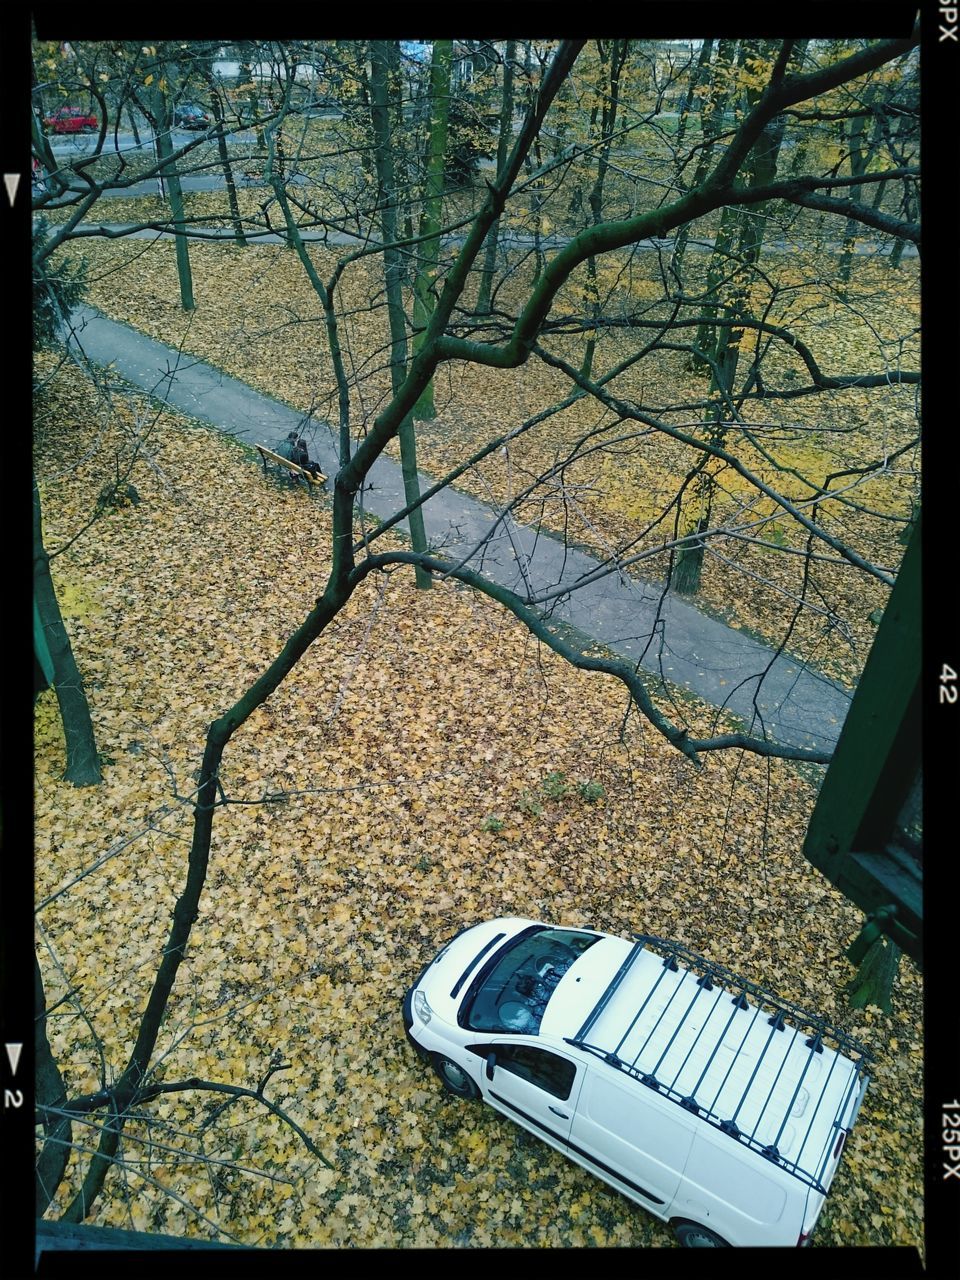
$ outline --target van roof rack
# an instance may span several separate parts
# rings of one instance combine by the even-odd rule
[[[867,1081],[866,1067],[873,1059],[864,1046],[842,1030],[676,942],[636,933],[634,945],[575,1035],[568,1042],[593,1054],[704,1120],[741,1146],[748,1147],[824,1195],[826,1169],[843,1136],[852,1128]]]

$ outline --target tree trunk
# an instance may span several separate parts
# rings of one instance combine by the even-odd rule
[[[734,241],[738,240],[738,279],[725,309],[734,317],[746,314],[750,268],[759,261],[765,230],[767,204],[755,207],[724,208],[708,276],[707,296],[717,296],[717,302],[704,309],[708,317],[715,318],[720,308],[719,293]],[[746,185],[753,187],[771,183],[775,180],[785,129],[785,118],[771,122],[761,133],[746,163]],[[712,357],[721,365],[731,360],[729,348],[742,335],[742,331],[727,327],[719,331],[707,321],[698,327],[695,345],[706,356]],[[799,41],[790,55],[790,67],[798,67],[802,62],[808,41]],[[754,44],[745,42],[738,63],[759,52]],[[753,109],[759,100],[759,90],[747,90],[747,109]],[[723,378],[728,390],[732,389],[737,357],[733,355],[731,376]],[[703,356],[693,356],[693,368],[705,368],[709,362]]]
[[[63,1178],[70,1154],[72,1137],[72,1125],[69,1118],[43,1113],[41,1121],[44,1130],[45,1140],[35,1168],[36,1200],[36,1217],[42,1217],[54,1196]],[[37,1106],[62,1109],[67,1097],[63,1079],[49,1045],[46,1030],[46,1000],[38,961],[34,954],[35,982],[35,1099]]]
[[[420,264],[414,283],[413,321],[414,325],[413,352],[417,352],[422,345],[425,330],[434,311],[437,283],[444,174],[448,128],[452,50],[452,39],[434,41],[430,74],[430,91],[431,111],[423,208],[420,224],[420,234],[427,237],[418,247]],[[430,420],[436,416],[432,379],[414,406],[413,417],[419,420]]]
[[[221,99],[212,73],[204,69],[203,74],[210,91],[211,103],[217,125],[216,136],[218,151],[224,175],[234,233],[235,242],[240,246],[245,247],[247,243],[243,228],[235,180],[224,131],[224,113]]]
[[[700,589],[705,548],[700,536],[709,526],[709,516],[703,515],[688,535],[696,540],[677,549],[672,570],[671,585],[678,593],[686,595],[696,595]]]
[[[503,67],[504,75],[502,94],[497,155],[497,175],[498,179],[503,171],[512,140],[514,100],[514,65],[516,58],[517,40],[507,41]],[[500,220],[498,216],[488,233],[476,307],[477,315],[489,315],[491,309],[492,285],[497,253]]]
[[[529,187],[533,233],[534,267],[531,284],[535,287],[539,283],[545,264],[541,240],[542,232],[542,216],[541,211],[544,199],[541,179],[533,182]],[[537,86],[534,81],[531,45],[529,41],[524,41],[524,94],[526,111],[529,111],[537,96]],[[539,133],[534,139],[531,147],[524,159],[524,167],[529,172],[541,169],[543,162]]]
[[[297,253],[309,281],[320,301],[324,311],[328,343],[338,394],[339,422],[339,463],[342,468],[349,463],[351,454],[349,386],[343,356],[334,302],[333,285],[329,289],[322,281],[303,241],[291,209],[281,178],[274,174],[271,179],[274,192],[285,220],[289,242]]]
[[[33,487],[33,533],[34,597],[54,673],[54,686],[58,699],[65,740],[67,764],[64,778],[76,786],[97,785],[101,780],[100,766],[88,703],[59,607],[49,568],[49,558],[42,541],[42,520],[39,490],[35,481]]]
[[[398,48],[394,41],[371,41],[371,114],[375,143],[375,159],[378,177],[383,238],[387,246],[384,251],[385,282],[391,341],[391,377],[395,396],[406,377],[407,354],[406,325],[402,295],[402,270],[399,251],[391,246],[396,239],[397,197],[390,130],[388,77],[394,72],[398,62]],[[420,496],[413,417],[409,412],[404,418],[398,431],[405,496],[408,505],[417,502]],[[410,513],[409,524],[413,549],[423,553],[427,547],[422,508],[418,507]],[[425,590],[433,584],[429,572],[417,565],[415,572],[418,587]]]
[[[33,114],[42,120],[49,114],[48,107],[43,91],[43,85],[37,80],[36,65],[31,57],[31,98],[33,105]]]
[[[859,177],[865,173],[871,152],[879,140],[881,127],[879,119],[875,121],[874,134],[869,146],[864,146],[864,137],[866,130],[866,117],[858,116],[851,121],[849,138],[850,148],[850,167],[852,176]],[[846,298],[846,288],[850,280],[856,238],[863,225],[851,217],[845,227],[838,270],[839,296]],[[862,188],[858,185],[852,185],[849,190],[850,199],[857,201]],[[868,90],[864,100],[864,105],[870,105],[875,95]]]
[[[708,290],[716,292],[726,268],[734,237],[739,235],[737,256],[739,260],[732,292],[723,309],[733,321],[746,319],[749,308],[750,270],[759,261],[766,223],[765,213],[767,204],[755,208],[724,208],[710,271]],[[718,328],[705,322],[697,330],[696,347],[712,359],[710,389],[715,404],[708,412],[707,439],[721,449],[726,443],[726,429],[720,424],[728,415],[728,403],[733,393],[744,329],[734,324]],[[694,488],[698,509],[697,521],[689,531],[697,539],[690,547],[681,547],[676,556],[672,581],[676,590],[687,595],[696,594],[700,588],[705,547],[699,536],[708,526],[715,484],[713,473],[705,468],[699,472]],[[747,186],[761,186],[774,182],[785,129],[785,120],[781,118],[770,123],[757,140],[746,166]],[[802,63],[807,41],[797,43],[790,56],[790,65],[798,67]],[[759,91],[747,90],[747,103],[751,110],[759,100]],[[741,52],[745,58],[758,50],[748,43]],[[707,309],[709,315],[715,317],[719,309],[719,303]],[[695,356],[694,361],[701,366],[709,363],[705,358]]]
[[[895,270],[900,268],[902,257],[906,244],[905,239],[899,238],[895,242],[893,249],[890,256],[890,267]]]
[[[544,201],[544,197],[541,185],[542,179],[537,179],[531,187],[531,210],[533,226],[534,270],[532,281],[534,285],[539,281],[546,265],[542,242],[542,208]],[[534,144],[534,151],[537,170],[541,167],[543,162],[538,138]]]
[[[127,113],[136,146],[139,148],[141,145],[141,140],[137,126],[135,117],[134,108],[132,103],[127,103]]]
[[[602,222],[603,195],[619,102],[620,80],[630,44],[626,39],[612,41],[609,51],[609,77],[604,76],[608,55],[601,40],[597,42],[600,64],[597,89],[602,98],[596,178],[588,198],[593,226]],[[597,277],[596,258],[592,256],[587,261],[589,308],[591,317],[596,320],[601,312]],[[590,378],[596,346],[595,329],[587,340],[581,367],[581,375]]]
[[[710,60],[712,56],[714,42],[712,38],[703,40],[701,49],[689,89],[682,99],[679,115],[675,145],[678,151],[682,144],[690,116],[694,112],[697,93],[708,77]]]
[[[252,128],[260,115],[258,88],[253,73],[253,64],[258,52],[253,42],[243,41],[243,54],[239,64],[239,76],[241,85],[247,85],[246,102],[250,112],[249,123]],[[256,138],[258,147],[262,149],[266,146],[262,125],[256,124]]]
[[[891,160],[895,164],[899,163],[896,148],[897,135],[903,130],[903,116],[895,121],[886,134],[885,139]],[[904,239],[896,239],[889,260],[889,265],[894,268],[899,267],[905,245]],[[915,212],[910,195],[910,189],[908,185],[904,192],[904,203],[903,214],[907,220],[914,220]],[[871,206],[878,211],[881,207],[887,183],[883,181],[876,184],[876,190]],[[881,118],[878,116],[878,132],[883,138],[884,132]]]
[[[176,166],[169,158],[173,153],[170,138],[170,115],[165,95],[159,89],[155,96],[155,136],[158,159],[163,163],[161,175],[166,185],[175,229],[178,233],[175,238],[175,248],[182,308],[187,312],[195,309],[188,244],[184,233],[185,215],[182,192]]]
[[[726,205],[722,210],[719,228],[715,237],[708,270],[706,295],[711,301],[702,307],[703,319],[697,329],[694,344],[696,350],[690,355],[690,370],[699,371],[710,369],[710,359],[716,356],[717,331],[714,322],[720,310],[720,294],[725,279],[731,268],[731,255],[739,228],[741,210]]]
[[[737,42],[731,39],[719,41],[716,58],[712,66],[712,78],[705,67],[705,73],[710,85],[705,94],[701,110],[701,130],[703,139],[691,187],[697,189],[709,170],[717,137],[722,129],[723,117],[731,95],[730,81],[724,74],[733,63]],[[672,262],[674,271],[679,272],[689,236],[690,223],[686,222],[679,228],[675,241]],[[680,183],[681,189],[688,189],[681,178]]]

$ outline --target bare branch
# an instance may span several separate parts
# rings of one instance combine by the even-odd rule
[[[828,763],[832,754],[813,749],[788,747],[765,739],[740,734],[708,739],[692,739],[687,729],[677,727],[655,706],[636,668],[622,660],[585,654],[566,641],[532,608],[515,593],[463,565],[457,565],[434,556],[396,550],[371,556],[357,565],[351,577],[356,585],[371,571],[386,569],[394,565],[419,563],[439,577],[449,576],[461,581],[502,604],[540,640],[577,669],[612,675],[625,685],[638,709],[661,735],[697,766],[702,764],[698,753],[734,746],[765,756],[820,763]]]

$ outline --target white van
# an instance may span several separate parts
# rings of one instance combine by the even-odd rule
[[[416,1051],[433,1065],[448,1091],[465,1098],[482,1098],[673,1227],[682,1245],[703,1247],[805,1244],[816,1223],[867,1086],[867,1051],[840,1031],[674,942],[638,934],[632,942],[593,930],[552,926],[521,918],[503,918],[462,930],[425,968],[402,1002],[405,1028]]]

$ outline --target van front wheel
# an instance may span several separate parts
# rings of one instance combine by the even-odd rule
[[[459,1097],[472,1100],[478,1097],[480,1093],[479,1089],[469,1074],[455,1062],[439,1054],[435,1054],[432,1059],[434,1067],[447,1091]]]
[[[689,1222],[680,1222],[674,1228],[677,1240],[682,1247],[699,1248],[707,1248],[728,1247],[727,1242],[705,1227]]]

